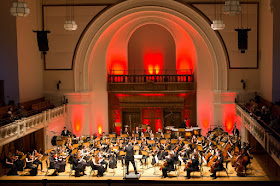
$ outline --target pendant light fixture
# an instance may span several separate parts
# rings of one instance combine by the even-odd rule
[[[226,0],[225,3],[225,5],[223,7],[223,12],[224,14],[232,16],[233,15],[237,15],[241,13],[242,11],[242,6],[240,5],[240,1],[238,0]]]
[[[64,25],[64,29],[66,29],[68,31],[73,31],[77,30],[77,25],[75,21],[74,20],[74,0],[73,0],[73,4],[71,6],[68,1],[70,0],[66,0],[66,21]]]
[[[12,3],[12,7],[10,8],[10,12],[12,16],[25,17],[29,15],[30,13],[30,9],[28,8],[26,3],[22,1],[23,2],[17,1],[16,1]]]
[[[214,19],[212,25],[211,23],[211,28],[214,30],[223,30],[225,27],[225,25],[222,19],[221,18],[220,10],[218,14],[217,15],[216,6],[220,6],[221,5],[217,5],[215,2],[215,21]]]

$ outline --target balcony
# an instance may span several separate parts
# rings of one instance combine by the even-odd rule
[[[244,123],[244,127],[248,130],[270,155],[280,167],[280,138],[279,134],[263,122],[256,120],[256,118],[250,111],[246,109],[246,107],[239,103],[236,103],[236,113],[241,119],[243,125]]]
[[[107,79],[108,83],[107,90],[110,91],[152,91],[159,92],[163,91],[167,92],[172,91],[180,91],[195,90],[194,77],[192,70],[165,70],[160,73],[154,72],[149,72],[141,70],[136,71],[110,71]]]
[[[23,118],[14,122],[1,127],[0,128],[0,146],[2,146],[22,137],[36,131],[41,129],[42,128],[47,127],[51,120],[63,115],[63,116],[66,114],[65,105],[63,105],[58,107],[44,111],[41,113],[25,118]]]

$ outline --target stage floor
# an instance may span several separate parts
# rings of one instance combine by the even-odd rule
[[[124,173],[120,161],[118,161],[118,165],[114,173],[114,170],[108,168],[108,170],[103,177],[96,177],[97,171],[93,171],[91,175],[90,174],[91,167],[87,167],[85,172],[87,175],[79,177],[74,177],[74,170],[69,177],[70,167],[69,163],[66,166],[66,171],[62,173],[59,173],[59,176],[48,176],[53,172],[50,170],[48,175],[45,177],[46,167],[45,161],[43,161],[44,172],[38,171],[38,176],[28,176],[28,172],[23,173],[23,175],[15,176],[1,176],[0,180],[45,180],[43,179],[52,180],[113,180],[123,180]],[[136,160],[137,164],[137,168],[141,175],[139,179],[140,180],[168,181],[198,181],[202,182],[206,181],[208,182],[213,180],[211,176],[210,168],[206,166],[203,166],[202,177],[200,176],[200,172],[195,172],[191,173],[191,179],[186,179],[186,172],[182,170],[184,170],[184,165],[179,167],[179,176],[177,176],[175,171],[168,173],[169,177],[162,179],[162,173],[157,166],[156,168],[152,167],[150,168],[146,166],[144,167],[140,166],[140,162]],[[228,163],[228,177],[225,171],[217,172],[218,178],[213,181],[271,181],[269,177],[255,158],[252,158],[252,163],[247,172],[247,177],[240,177],[236,175],[236,173],[230,163]],[[133,171],[132,165],[130,165],[129,170]]]

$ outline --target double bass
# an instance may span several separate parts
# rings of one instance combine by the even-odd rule
[[[243,153],[239,158],[236,163],[236,171],[238,175],[242,174],[243,171],[249,159],[249,157],[245,154],[247,153]]]

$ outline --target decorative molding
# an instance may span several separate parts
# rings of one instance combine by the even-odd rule
[[[195,90],[195,83],[191,82],[177,83],[157,83],[150,82],[146,83],[108,83],[107,86],[107,90],[108,92],[121,91],[146,91],[157,92],[170,91]]]

